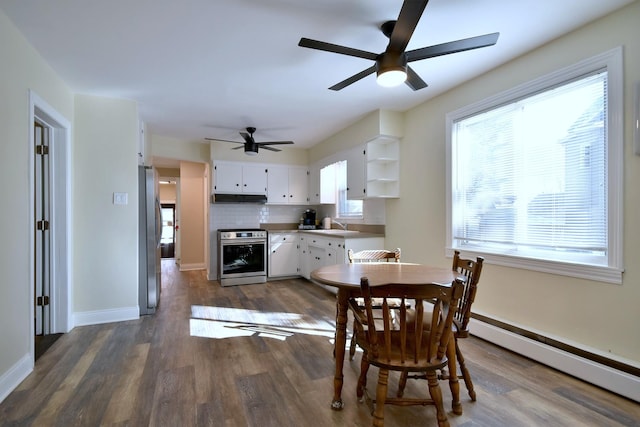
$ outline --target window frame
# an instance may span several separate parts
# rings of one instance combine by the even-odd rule
[[[617,284],[622,284],[623,262],[623,200],[624,188],[623,153],[624,149],[623,104],[623,60],[622,47],[618,47],[515,87],[485,99],[446,114],[446,254],[451,256],[454,249],[461,249],[473,256],[484,256],[487,263]],[[608,220],[607,265],[591,265],[529,258],[505,253],[475,251],[454,246],[453,235],[452,174],[453,170],[452,141],[454,124],[457,120],[499,107],[553,88],[575,79],[603,69],[607,70],[607,167],[608,181],[607,198]]]

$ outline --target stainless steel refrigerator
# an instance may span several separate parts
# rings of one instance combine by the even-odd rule
[[[140,315],[154,314],[160,302],[161,286],[161,255],[160,242],[162,225],[160,205],[159,201],[157,172],[153,168],[146,166],[139,166],[139,307]]]

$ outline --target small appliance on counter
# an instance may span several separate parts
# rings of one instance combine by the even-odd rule
[[[315,227],[316,223],[316,211],[312,209],[306,209],[308,210],[304,211],[302,217],[303,221],[302,225],[307,226],[311,225]]]

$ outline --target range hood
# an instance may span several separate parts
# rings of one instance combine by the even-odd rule
[[[264,204],[267,202],[267,195],[245,194],[222,194],[216,193],[211,195],[211,203],[241,203]]]

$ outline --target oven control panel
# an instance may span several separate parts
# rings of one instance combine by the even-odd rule
[[[238,231],[229,231],[225,230],[219,232],[220,238],[225,240],[236,239],[242,239],[250,238],[257,239],[255,238],[267,239],[267,232],[266,230]]]

